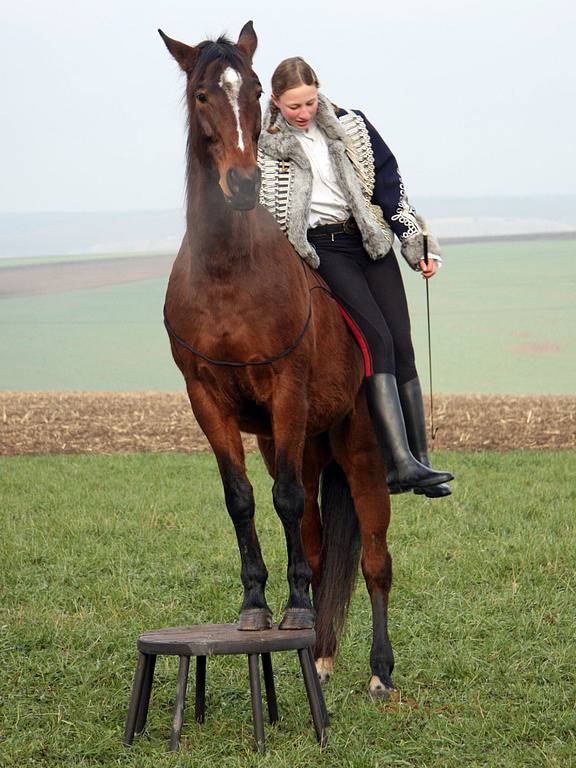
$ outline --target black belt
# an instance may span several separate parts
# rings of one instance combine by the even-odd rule
[[[351,217],[344,221],[332,224],[315,227],[307,230],[307,238],[310,240],[327,236],[332,238],[336,235],[354,235],[359,233],[359,229],[353,217]]]

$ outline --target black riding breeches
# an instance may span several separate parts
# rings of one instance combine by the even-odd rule
[[[372,260],[364,249],[359,234],[337,234],[332,241],[331,235],[309,237],[320,258],[319,273],[326,282],[337,300],[349,317],[348,322],[363,351],[366,375],[373,373],[394,373],[399,385],[417,377],[410,329],[410,321],[406,297],[399,266],[393,250],[379,260]]]

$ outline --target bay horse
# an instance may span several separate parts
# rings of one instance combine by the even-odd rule
[[[190,46],[160,33],[168,49],[187,76],[186,95],[188,111],[186,233],[170,274],[165,303],[165,320],[174,360],[183,374],[193,413],[213,449],[222,479],[226,506],[235,528],[240,553],[243,596],[239,619],[239,630],[260,630],[272,627],[272,616],[264,595],[267,575],[254,523],[254,495],[246,471],[241,432],[256,434],[260,450],[273,480],[273,503],[285,531],[288,561],[288,598],[279,627],[286,630],[317,626],[316,665],[321,681],[330,675],[338,636],[355,582],[361,544],[361,564],[372,604],[371,697],[386,697],[392,689],[393,654],[387,631],[387,605],[393,570],[385,538],[391,513],[385,473],[364,398],[362,356],[345,326],[337,306],[315,273],[303,263],[269,212],[258,204],[260,172],[255,159],[261,120],[259,101],[263,89],[251,63],[258,41],[251,22],[246,23],[235,45],[224,37]],[[308,593],[311,582],[316,613]]]

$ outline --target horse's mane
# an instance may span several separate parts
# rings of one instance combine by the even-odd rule
[[[235,44],[224,35],[222,35],[216,40],[207,40],[197,45],[201,52],[195,68],[199,73],[203,73],[209,64],[217,60],[222,60],[237,70],[243,63],[242,56]]]

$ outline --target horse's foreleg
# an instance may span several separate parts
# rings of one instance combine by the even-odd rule
[[[295,629],[312,628],[314,624],[314,615],[309,595],[309,589],[312,572],[303,549],[300,526],[303,518],[305,503],[305,493],[297,461],[287,453],[282,452],[277,456],[275,480],[273,488],[273,500],[276,511],[284,527],[287,548],[288,562],[287,573],[289,588],[289,596],[280,626],[281,629]]]
[[[265,598],[265,587],[268,575],[262,556],[254,522],[254,497],[252,487],[247,477],[241,435],[235,417],[226,413],[225,408],[194,383],[187,386],[196,419],[207,437],[216,456],[223,484],[226,506],[235,528],[241,560],[241,580],[245,590],[240,613],[239,628],[245,630],[265,629],[272,626],[272,615]]]
[[[306,415],[302,405],[306,397],[287,397],[285,389],[274,403],[273,420],[273,433],[275,449],[275,459],[273,492],[273,502],[284,529],[287,547],[288,563],[287,573],[289,586],[289,597],[280,625],[280,629],[294,629],[311,628],[314,624],[314,614],[309,595],[309,587],[312,573],[303,549],[300,526],[303,518],[305,506],[305,492],[302,477],[302,465],[305,437]]]

